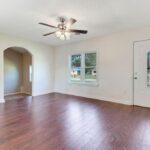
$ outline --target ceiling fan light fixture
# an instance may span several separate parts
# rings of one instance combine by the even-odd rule
[[[61,34],[62,34],[61,31],[56,31],[55,35],[56,33],[56,37],[60,38]]]
[[[61,40],[70,40],[71,33],[67,31],[57,31],[55,34],[57,38],[59,38]]]
[[[60,34],[62,35],[58,38],[61,40],[65,40],[66,39],[64,34]]]
[[[71,33],[66,31],[65,34],[66,40],[70,40]]]

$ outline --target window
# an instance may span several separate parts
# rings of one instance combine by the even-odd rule
[[[150,86],[150,52],[148,52],[147,55],[147,85]]]
[[[71,81],[79,83],[92,83],[97,81],[97,77],[96,74],[97,76],[96,67],[96,53],[94,52],[90,53],[74,54],[70,56],[70,71]]]
[[[30,65],[29,68],[29,81],[32,82],[32,65]]]
[[[96,53],[86,53],[85,56],[85,80],[95,81],[96,79]]]
[[[77,80],[77,81],[81,80],[81,55],[80,54],[78,55],[72,55],[71,58],[71,80]]]

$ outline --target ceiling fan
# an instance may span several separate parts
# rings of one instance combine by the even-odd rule
[[[57,38],[59,38],[61,40],[69,40],[72,33],[73,34],[77,34],[75,35],[82,34],[87,34],[88,31],[87,30],[83,30],[71,29],[71,27],[75,22],[76,24],[77,20],[72,18],[71,18],[68,20],[63,17],[60,17],[59,19],[60,23],[56,26],[50,25],[46,23],[39,22],[40,25],[42,25],[50,27],[56,29],[56,31],[44,34],[43,36],[47,36],[53,34],[55,34]]]

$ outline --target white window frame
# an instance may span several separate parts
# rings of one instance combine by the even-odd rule
[[[74,84],[82,84],[89,85],[98,86],[98,75],[97,66],[98,62],[97,64],[98,60],[97,53],[96,51],[89,51],[87,52],[77,53],[73,53],[69,55],[69,71],[68,75],[69,79],[69,83]],[[87,79],[86,81],[85,76],[85,67],[86,69],[85,64],[85,54],[89,54],[87,53],[96,53],[96,67],[95,65],[96,69],[96,80],[94,80],[92,81]],[[81,75],[80,80],[72,80],[71,77],[70,72],[72,71],[71,62],[72,64],[71,59],[71,57],[74,55],[81,55]]]

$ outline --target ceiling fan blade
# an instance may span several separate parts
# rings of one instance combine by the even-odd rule
[[[69,28],[72,24],[73,24],[77,22],[77,20],[73,18],[71,18],[67,21],[66,26],[67,27]]]
[[[54,28],[58,28],[56,27],[55,26],[44,23],[40,22],[39,24],[42,25]]]
[[[81,34],[87,34],[89,32],[86,30],[80,30],[72,29],[67,30],[70,32]]]
[[[77,20],[73,18],[71,18],[67,21],[71,23],[69,24],[73,24],[77,22]]]
[[[43,35],[43,36],[47,36],[55,33],[56,32],[52,32],[48,33]]]

